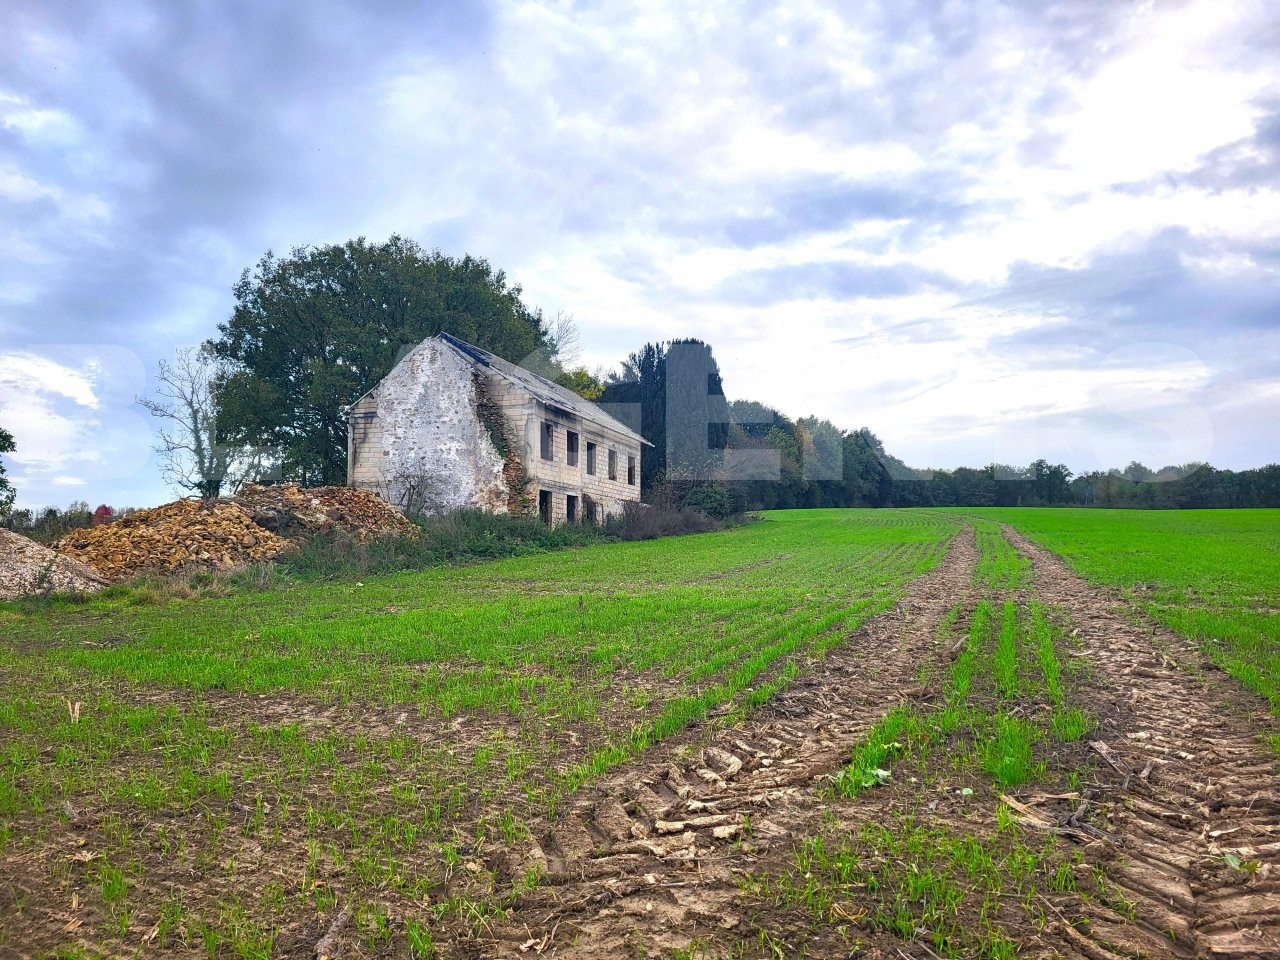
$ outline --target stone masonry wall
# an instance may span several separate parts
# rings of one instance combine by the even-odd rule
[[[370,397],[376,407],[376,417],[367,418],[368,401],[353,407],[350,479],[355,485],[378,490],[388,501],[402,507],[418,506],[432,512],[471,507],[504,514],[508,508],[508,488],[503,476],[503,460],[478,416],[471,364],[446,345],[429,340],[404,358]]]
[[[496,371],[479,368],[445,344],[432,339],[408,354],[373,392],[356,403],[349,412],[348,481],[358,487],[374,490],[399,507],[434,512],[471,507],[499,513],[518,511],[538,514],[540,492],[550,495],[550,520],[555,525],[567,520],[568,497],[575,498],[578,520],[590,520],[584,495],[589,496],[605,517],[620,513],[625,502],[639,500],[639,462],[642,452],[635,438],[557,407],[549,407]],[[542,459],[541,433],[544,423],[552,424],[552,457]],[[578,434],[578,463],[568,463],[568,433]],[[587,473],[587,444],[596,444],[596,473]],[[607,476],[610,449],[617,454],[617,479]],[[635,483],[628,483],[628,458],[635,458]],[[500,431],[500,443],[494,444],[493,432]]]
[[[529,492],[536,508],[539,490],[547,490],[552,496],[552,522],[558,524],[566,519],[566,496],[578,496],[579,519],[586,519],[582,495],[590,496],[607,517],[621,513],[624,502],[640,500],[639,469],[641,452],[638,442],[625,435],[577,417],[566,417],[535,402],[530,405],[525,419],[526,459]],[[552,423],[551,460],[542,459],[540,431],[544,422]],[[578,434],[578,462],[572,466],[568,461],[568,435],[571,431]],[[587,443],[596,444],[596,469],[594,475],[587,472]],[[608,476],[608,454],[611,449],[617,454],[617,477],[611,480]],[[635,484],[628,484],[628,456],[635,458]]]

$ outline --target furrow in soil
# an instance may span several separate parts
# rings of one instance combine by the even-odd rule
[[[694,936],[732,932],[745,924],[737,905],[738,877],[749,872],[769,850],[791,845],[813,831],[824,808],[824,787],[868,730],[896,704],[912,696],[921,663],[936,653],[936,626],[952,605],[973,597],[974,539],[970,530],[958,534],[940,567],[914,583],[898,608],[872,620],[828,653],[809,675],[801,677],[739,723],[668,741],[579,794],[572,806],[537,839],[528,860],[543,871],[543,885],[516,902],[509,918],[479,945],[484,956],[519,956],[521,947],[563,957],[649,956],[687,945]]]

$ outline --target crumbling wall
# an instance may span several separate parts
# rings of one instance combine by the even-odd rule
[[[475,393],[477,414],[495,448],[503,459],[503,476],[507,491],[507,512],[519,515],[530,515],[536,505],[529,495],[527,473],[524,463],[525,446],[522,429],[518,426],[527,420],[523,408],[528,399],[512,405],[510,392],[499,378],[486,375],[479,370],[474,370],[472,376]]]
[[[527,458],[528,486],[534,505],[539,493],[544,490],[551,494],[551,520],[555,525],[567,519],[567,496],[579,497],[579,515],[583,520],[592,519],[599,521],[622,514],[625,503],[640,500],[639,473],[641,449],[635,441],[599,423],[566,414],[557,408],[536,402],[527,416],[528,453]],[[540,430],[543,423],[551,423],[550,460],[542,458]],[[568,437],[569,432],[578,434],[578,455],[576,464],[569,464]],[[627,483],[627,457],[634,457],[636,465],[636,484]],[[594,473],[587,473],[588,447],[592,443],[596,448],[596,468]],[[613,480],[608,477],[608,458],[610,450],[617,456],[617,476]],[[592,509],[586,509],[589,497]]]
[[[377,417],[381,430],[381,484],[388,500],[400,507],[431,513],[472,506],[497,513],[507,513],[509,492],[504,475],[504,462],[478,412],[478,400],[472,365],[447,345],[431,339],[406,356],[380,384],[377,393]]]

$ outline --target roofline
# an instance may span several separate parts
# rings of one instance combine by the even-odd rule
[[[349,418],[351,409],[374,393],[391,372],[430,341],[437,340],[446,344],[470,361],[481,364],[517,386],[523,386],[502,370],[488,362],[486,358],[494,355],[446,332],[442,332],[422,341],[400,357],[388,373],[374,385],[345,407],[344,416]],[[617,428],[610,427],[636,440],[641,444],[656,449],[655,445],[614,417],[610,415],[591,400],[579,396],[583,403],[589,404]],[[529,375],[555,389],[569,389],[525,368],[519,367]],[[547,399],[537,398],[546,405]]]
[[[384,376],[378,380],[375,384],[354,400],[345,406],[345,415],[349,417],[351,409],[375,392],[378,388],[396,368],[429,341],[437,338],[429,337],[420,342],[402,354]]]
[[[497,356],[490,352],[466,342],[446,332],[442,332],[432,339],[439,339],[472,361],[481,363],[493,372],[519,387],[524,388],[523,384],[513,378],[500,368],[488,362],[486,357]],[[654,445],[640,434],[612,416],[592,401],[578,395],[578,399],[582,402],[588,404],[611,423],[601,424],[629,436],[645,446],[654,447]],[[573,391],[531,370],[512,363],[528,375],[545,384],[553,390]],[[544,404],[556,405],[553,392],[553,400],[537,397]],[[573,410],[565,410],[572,414]]]

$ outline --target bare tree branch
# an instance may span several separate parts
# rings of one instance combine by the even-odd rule
[[[552,346],[554,359],[562,369],[568,370],[578,365],[581,355],[581,335],[572,314],[559,309],[554,319],[547,324],[547,330]]]
[[[225,489],[234,489],[247,480],[261,479],[271,468],[273,459],[268,452],[257,448],[231,446],[220,443],[216,434],[217,386],[226,371],[224,362],[209,349],[201,347],[178,350],[173,362],[160,361],[156,399],[138,398],[137,402],[160,422],[155,450],[161,462],[162,474],[166,482],[182,490],[209,499],[216,497]]]

